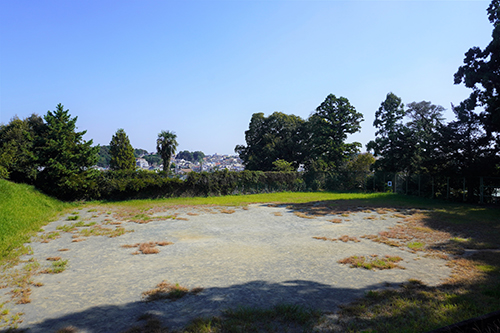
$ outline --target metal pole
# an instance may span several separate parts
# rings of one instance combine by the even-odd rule
[[[397,173],[395,173],[394,178],[394,182],[393,186],[394,184],[393,192],[396,193],[397,193]]]

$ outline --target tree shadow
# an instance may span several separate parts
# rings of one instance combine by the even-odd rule
[[[36,324],[28,325],[29,333],[42,332],[55,332],[66,327],[74,327],[76,332],[122,332],[139,323],[137,319],[153,316],[164,326],[170,329],[179,330],[195,318],[220,316],[224,310],[245,307],[267,308],[281,304],[289,304],[298,305],[328,313],[335,313],[338,309],[339,305],[348,303],[365,295],[369,290],[387,288],[386,284],[378,284],[359,289],[339,288],[317,282],[301,280],[287,281],[279,283],[258,280],[222,288],[217,287],[207,288],[197,295],[188,295],[178,301],[164,301],[144,302],[140,301],[119,305],[96,306],[82,311],[63,315],[55,318],[46,319]]]

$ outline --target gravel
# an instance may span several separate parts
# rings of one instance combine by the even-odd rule
[[[438,285],[451,274],[451,270],[442,259],[427,258],[420,254],[363,239],[361,235],[376,234],[403,221],[390,213],[381,215],[374,212],[355,212],[348,216],[332,215],[302,218],[286,207],[254,204],[245,209],[238,207],[229,208],[205,207],[180,207],[157,213],[156,217],[177,214],[177,219],[153,220],[146,224],[122,221],[104,212],[85,208],[79,211],[79,221],[102,223],[122,222],[121,226],[130,232],[118,237],[92,236],[80,242],[72,242],[74,234],[61,232],[61,237],[46,243],[32,241],[33,255],[24,256],[22,260],[36,259],[43,265],[48,266],[47,257],[58,256],[68,260],[68,268],[60,274],[41,274],[34,277],[34,281],[43,283],[42,287],[32,288],[31,303],[18,305],[11,302],[6,305],[14,312],[23,312],[21,328],[29,328],[29,332],[54,332],[64,327],[73,326],[80,332],[121,332],[137,323],[137,318],[144,314],[153,314],[169,328],[180,329],[196,317],[220,315],[224,309],[242,306],[268,307],[281,303],[301,304],[334,315],[339,305],[348,303],[364,295],[367,291],[391,287],[412,279],[417,279],[428,285]],[[351,268],[336,261],[350,256],[371,254],[399,256],[405,259],[399,264],[406,268],[378,271]],[[204,291],[195,295],[190,294],[177,301],[164,300],[144,303],[141,293],[151,289],[164,280],[190,288],[201,287]],[[138,249],[121,246],[150,241],[168,241],[174,244],[159,247],[160,253],[132,255]],[[45,233],[56,231],[57,226],[74,223],[66,215],[44,227]],[[323,241],[312,237],[338,238],[343,235],[355,237],[361,242]],[[341,218],[341,223],[328,222],[333,218]],[[2,292],[0,303],[8,298]]]

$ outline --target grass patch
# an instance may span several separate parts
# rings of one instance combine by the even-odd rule
[[[66,269],[68,264],[68,260],[63,260],[59,258],[58,260],[53,261],[51,266],[50,267],[43,270],[39,273],[46,274],[58,274],[62,272]],[[51,259],[46,259],[49,260]]]
[[[49,221],[54,220],[58,214],[67,208],[74,206],[49,197],[35,190],[34,187],[23,184],[18,184],[0,179],[0,264],[3,264],[10,260],[13,260],[21,254],[26,253],[23,244],[29,242],[31,236],[34,236],[39,229]]]
[[[116,237],[123,235],[127,233],[133,232],[133,230],[126,230],[126,229],[122,227],[112,228],[103,227],[99,225],[94,225],[94,226],[80,230],[78,232],[75,236],[79,237],[102,236],[107,236],[111,238]]]
[[[83,227],[88,227],[92,226],[96,224],[96,222],[92,222],[86,223],[82,221],[80,221],[67,225],[63,225],[56,227],[56,229],[65,232],[72,232],[76,230],[76,228]]]
[[[388,269],[399,268],[403,269],[405,268],[396,264],[403,260],[400,256],[390,256],[380,257],[376,255],[373,255],[369,257],[361,256],[353,256],[337,261],[341,264],[346,264],[353,268],[362,268],[370,270],[383,270]]]
[[[179,299],[189,294],[197,294],[203,290],[202,288],[194,288],[190,290],[188,288],[181,286],[177,283],[176,284],[172,284],[164,280],[160,283],[154,288],[150,290],[143,292],[142,296],[145,302],[157,301],[158,300],[168,299],[174,301]]]
[[[425,244],[423,242],[411,242],[407,244],[408,248],[409,248],[415,251],[424,249]]]
[[[151,241],[149,242],[140,243],[132,244],[126,244],[121,246],[124,248],[138,248],[139,251],[143,253],[144,254],[155,254],[160,252],[160,250],[155,246],[165,246],[174,244],[171,242],[163,241],[159,241],[155,242]],[[139,252],[138,251],[133,253],[134,254],[139,254]]]
[[[204,332],[307,332],[311,332],[321,316],[321,312],[298,305],[288,304],[280,304],[268,309],[264,309],[249,307],[240,307],[234,310],[226,310],[221,317],[203,318],[198,318],[188,325],[183,331],[187,333]]]
[[[72,221],[77,220],[79,219],[79,215],[70,215],[72,216],[68,216],[67,220]]]

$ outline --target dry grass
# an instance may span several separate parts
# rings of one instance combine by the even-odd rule
[[[177,220],[188,221],[189,219],[188,218],[180,217],[176,217],[175,219]]]
[[[153,289],[143,292],[142,294],[144,301],[148,302],[165,299],[169,299],[173,301],[177,300],[185,296],[190,293],[193,294],[198,294],[204,289],[199,287],[191,290],[178,284],[172,284],[164,280],[160,283]]]
[[[57,239],[61,237],[60,233],[56,231],[52,231],[50,232],[41,234],[39,237],[41,243],[48,243],[52,240]]]
[[[357,242],[361,242],[355,237],[351,237],[347,235],[344,235],[338,238],[331,238],[315,236],[311,238],[315,239],[327,241],[335,241],[350,242],[348,241]]]
[[[61,260],[61,257],[57,256],[53,256],[55,257],[50,257],[46,258],[46,260],[51,261],[56,261]]]
[[[295,215],[301,218],[310,219],[314,219],[317,217],[309,215],[305,213],[297,211],[295,211],[294,214]]]
[[[339,237],[339,240],[343,242],[350,242],[348,241],[356,242],[356,243],[361,241],[359,240],[355,237],[351,237],[347,235],[342,235],[344,236]]]
[[[231,209],[220,209],[220,213],[227,214],[231,214],[235,213],[235,210]]]
[[[342,223],[342,219],[336,218],[327,220],[328,222],[337,223]]]
[[[63,248],[58,250],[58,251],[63,252],[71,250],[67,248]]]
[[[398,256],[386,256],[381,258],[377,255],[373,255],[371,256],[353,256],[337,261],[341,264],[346,264],[353,268],[363,268],[371,270],[380,270],[398,268],[403,269],[405,268],[396,264],[404,259]]]
[[[284,215],[280,212],[274,212],[273,214],[276,216],[282,216]]]
[[[187,215],[192,216],[198,216],[199,214],[198,213],[188,212]]]
[[[76,238],[71,241],[73,242],[81,242],[87,240],[83,238]]]
[[[121,247],[126,248],[138,248],[139,251],[136,251],[132,253],[134,255],[142,253],[145,254],[155,254],[160,252],[160,250],[155,246],[165,246],[174,244],[172,242],[162,241],[151,241],[149,242],[122,245]]]

